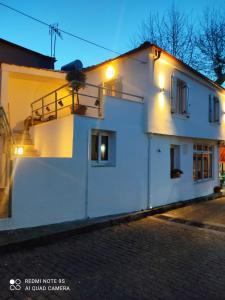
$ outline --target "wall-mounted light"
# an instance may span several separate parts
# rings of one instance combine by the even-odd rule
[[[160,92],[163,93],[165,92],[165,89],[164,88],[160,88]]]
[[[16,146],[14,150],[14,154],[20,156],[22,156],[24,153],[24,148],[21,146]]]
[[[106,70],[106,74],[105,75],[108,80],[112,79],[115,75],[115,68],[114,70],[113,66],[108,66]]]

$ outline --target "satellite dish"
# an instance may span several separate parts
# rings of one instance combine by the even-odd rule
[[[76,70],[81,71],[83,69],[83,65],[81,61],[80,60],[76,60],[74,61],[69,63],[61,67],[62,72],[63,71],[67,71]]]

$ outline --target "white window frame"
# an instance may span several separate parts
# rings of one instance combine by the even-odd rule
[[[208,180],[212,180],[214,175],[214,145],[210,144],[206,144],[196,143],[193,146],[193,178],[194,182],[200,182]],[[194,164],[194,155],[202,157],[201,158],[201,178],[195,178],[195,173],[197,169],[197,162],[196,160]],[[208,165],[208,173],[211,175],[207,177],[204,176],[204,155],[207,155],[208,157],[208,161],[207,159]],[[209,157],[211,157],[211,169],[209,169]],[[206,148],[208,149],[203,149]]]
[[[102,130],[93,129],[91,130],[90,139],[90,151],[89,158],[92,163],[92,165],[97,166],[115,166],[115,154],[116,144],[115,146],[116,140],[116,132],[112,131]],[[102,138],[103,136],[107,136],[108,138],[108,150],[107,148],[108,154],[108,158],[107,160],[103,160],[101,159],[102,149],[101,151],[102,143]],[[98,136],[98,147],[97,156],[98,154],[97,160],[93,160],[92,157],[92,136],[94,135]]]
[[[105,96],[109,96],[118,98],[122,98],[123,93],[122,88],[122,79],[120,78],[116,78],[108,81],[105,81],[103,84],[104,89],[103,93]]]
[[[172,174],[172,171],[176,169],[180,169],[180,159],[181,147],[180,145],[172,144],[170,146],[170,175],[171,179],[173,179],[176,177],[172,177],[171,172]],[[171,153],[171,149],[173,149],[173,155],[174,153],[173,161],[174,165],[172,169]]]

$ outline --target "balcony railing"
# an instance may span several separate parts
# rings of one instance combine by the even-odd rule
[[[124,98],[128,100],[143,102],[143,97],[119,91],[112,90],[103,87],[88,83],[85,84],[85,88],[80,91],[76,91],[74,87],[80,81],[74,81],[74,82],[66,84],[53,91],[42,97],[36,100],[31,103],[31,120],[33,125],[37,124],[41,122],[49,121],[67,115],[72,114],[76,114],[89,116],[99,118],[103,118],[103,101],[105,95],[112,95],[119,94],[120,98]]]

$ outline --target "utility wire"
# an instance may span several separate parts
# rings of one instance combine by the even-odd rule
[[[60,32],[87,43],[92,45],[110,52],[118,55],[122,55],[123,54],[119,52],[106,47],[79,36],[71,33],[65,30],[58,28],[58,29]],[[17,9],[14,8],[4,3],[0,2],[0,5],[9,9],[30,19],[40,23],[41,24],[50,27],[51,25],[26,13]],[[133,58],[128,58],[130,59],[141,62],[142,63],[146,63],[146,61],[143,61],[139,59]]]

